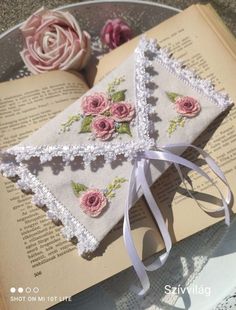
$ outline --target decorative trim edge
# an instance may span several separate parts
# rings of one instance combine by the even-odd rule
[[[83,255],[95,251],[99,244],[99,243],[93,235],[75,218],[65,206],[56,199],[46,186],[41,183],[34,175],[30,173],[26,166],[22,164],[16,165],[12,163],[7,164],[0,164],[0,172],[6,177],[10,178],[18,176],[20,178],[17,182],[17,187],[24,191],[33,193],[32,202],[34,204],[41,208],[45,206],[49,209],[46,213],[47,218],[55,222],[60,220],[63,225],[61,232],[65,239],[69,241],[74,237],[78,239],[77,247],[79,255]]]
[[[144,37],[143,40],[144,49],[150,50],[156,60],[157,61],[170,72],[175,75],[180,79],[187,85],[191,86],[193,88],[199,93],[205,96],[212,102],[218,106],[222,110],[224,110],[232,105],[233,103],[228,94],[224,92],[215,90],[215,87],[210,80],[201,78],[195,73],[189,69],[185,68],[185,65],[180,61],[172,58],[172,54],[166,49],[162,49],[157,47],[157,41],[153,39],[147,40]]]

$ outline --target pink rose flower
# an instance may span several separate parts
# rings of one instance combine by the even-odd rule
[[[99,215],[106,206],[107,204],[107,199],[103,193],[100,190],[96,189],[90,189],[81,194],[80,201],[80,205],[83,211],[88,215],[92,217],[95,217]]]
[[[90,41],[90,35],[86,32],[81,30],[74,17],[69,12],[52,11],[41,8],[26,20],[20,28],[23,34],[25,47],[20,53],[23,60],[30,71],[35,74],[58,69],[63,70],[67,70],[71,69],[80,70],[87,64],[91,52]]]
[[[82,108],[85,115],[92,115],[97,116],[95,115],[101,114],[109,109],[110,105],[110,102],[105,94],[101,93],[95,93],[92,95],[87,96],[82,99]]]
[[[118,18],[111,20],[107,20],[101,31],[101,40],[103,44],[107,45],[110,49],[114,49],[119,46],[126,42],[132,38],[132,33],[130,28],[125,22]]]
[[[134,108],[131,104],[124,102],[120,102],[116,103],[112,103],[111,107],[110,111],[113,119],[118,122],[126,122],[131,121],[134,116],[135,112]]]
[[[94,118],[91,124],[91,129],[93,133],[94,133],[96,137],[101,139],[102,140],[106,140],[110,139],[115,130],[114,121],[113,119],[108,117],[103,116],[99,116]]]
[[[185,96],[187,97],[182,97],[178,98],[175,102],[175,106],[177,113],[178,113],[186,117],[188,117],[190,118],[195,116],[200,112],[201,108],[199,102],[195,99],[191,97]]]

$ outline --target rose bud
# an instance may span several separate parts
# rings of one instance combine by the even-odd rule
[[[177,113],[179,113],[181,115],[189,118],[194,117],[200,112],[201,108],[199,102],[195,99],[191,97],[187,96],[183,97],[181,97],[176,100],[175,102],[175,106]]]
[[[107,20],[101,31],[101,33],[100,38],[102,43],[107,46],[111,49],[114,49],[119,46],[126,42],[132,38],[132,33],[130,28],[127,23],[118,18],[117,19],[111,20]]]

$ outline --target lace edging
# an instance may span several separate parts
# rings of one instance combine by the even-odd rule
[[[180,79],[187,85],[191,86],[193,88],[199,93],[205,96],[212,102],[218,106],[222,110],[224,110],[232,105],[233,103],[228,94],[221,91],[216,91],[214,86],[210,80],[201,78],[195,73],[191,70],[186,68],[184,64],[178,60],[174,59],[167,49],[157,48],[157,41],[153,39],[147,40],[143,38],[143,48],[152,53],[156,61]]]
[[[49,209],[46,213],[47,217],[53,221],[57,221],[60,220],[63,225],[61,232],[65,239],[69,241],[74,237],[78,239],[77,247],[79,255],[83,255],[87,253],[93,252],[99,245],[99,243],[93,235],[72,215],[68,209],[64,207],[43,184],[33,175],[29,171],[23,164],[16,165],[12,163],[3,164],[3,162],[0,166],[0,170],[3,176],[10,178],[18,176],[20,178],[17,182],[17,186],[24,191],[33,193],[32,203],[40,207],[46,206]]]

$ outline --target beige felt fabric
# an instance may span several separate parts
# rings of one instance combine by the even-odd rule
[[[112,201],[109,207],[99,218],[91,218],[83,213],[80,208],[78,198],[74,195],[70,184],[72,180],[79,183],[82,183],[89,187],[95,187],[103,190],[117,176],[129,179],[132,167],[131,162],[118,159],[111,164],[104,163],[104,161],[100,158],[89,167],[84,168],[79,159],[68,165],[64,164],[58,159],[43,165],[39,164],[37,159],[31,160],[30,168],[33,172],[32,167],[36,168],[38,177],[50,190],[54,195],[95,237],[99,242],[103,238],[122,217],[128,189],[127,183],[122,185],[121,189],[116,191],[116,196]],[[159,145],[182,142],[189,143],[193,142],[200,134],[221,112],[220,108],[203,96],[177,78],[156,62],[153,62],[154,70],[159,73],[154,78],[155,90],[153,96],[158,100],[153,104],[156,114],[153,118],[155,122],[155,132],[154,137]],[[73,104],[30,137],[22,142],[21,145],[42,145],[92,143],[88,138],[88,134],[78,134],[79,123],[75,123],[69,132],[58,134],[61,124],[66,121],[68,117],[79,112],[81,99],[79,99]],[[166,96],[165,91],[171,91],[184,95],[188,95],[199,100],[202,108],[201,112],[197,117],[187,120],[183,129],[179,127],[170,138],[166,131],[169,125],[169,121],[177,116],[172,104]],[[132,57],[121,66],[113,72],[109,74],[106,78],[89,91],[90,94],[96,91],[106,91],[109,82],[118,77],[125,76],[125,81],[119,88],[128,88],[127,97],[128,101],[134,102],[134,58]],[[152,182],[154,182],[167,167],[167,164],[159,164],[155,163],[151,165]],[[132,139],[127,135],[121,135],[122,141]],[[133,139],[136,137],[135,128],[132,128]]]

